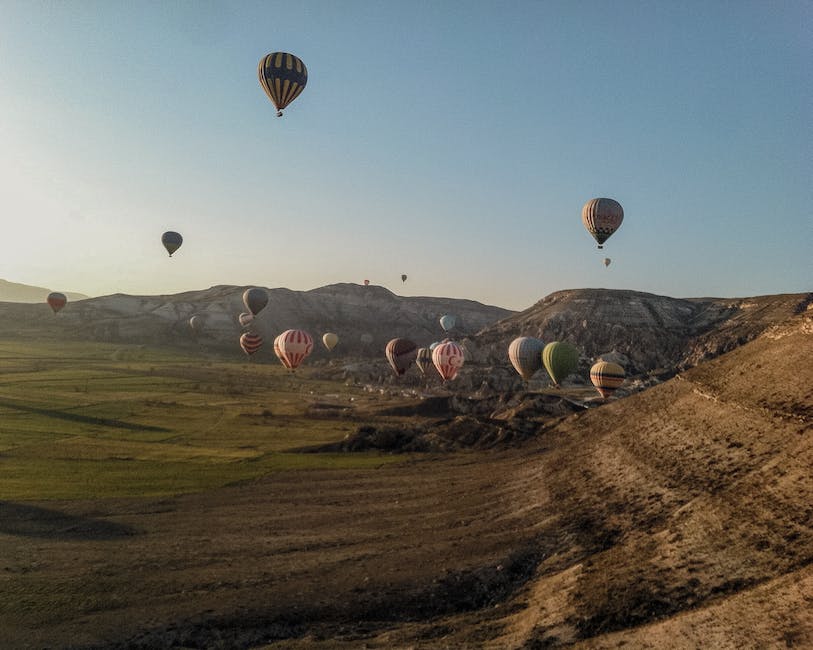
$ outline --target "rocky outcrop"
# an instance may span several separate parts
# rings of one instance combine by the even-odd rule
[[[553,293],[526,310],[486,328],[466,343],[472,354],[472,360],[481,364],[493,364],[505,359],[509,342],[519,336],[533,336],[546,341],[569,341],[582,349],[583,365],[599,357],[622,359],[628,374],[668,374],[672,371],[688,367],[718,355],[753,339],[772,325],[786,320],[807,307],[813,299],[813,294],[788,294],[741,299],[679,299],[632,291],[581,289]]]

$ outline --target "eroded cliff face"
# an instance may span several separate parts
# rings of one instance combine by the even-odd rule
[[[632,291],[581,289],[553,293],[526,310],[503,320],[480,332],[469,341],[473,359],[481,363],[495,363],[503,357],[511,340],[519,336],[533,336],[545,341],[569,341],[582,349],[582,356],[591,359],[613,355],[624,364],[629,374],[660,374],[694,365],[750,341],[772,325],[779,323],[806,309],[813,299],[813,294],[787,294],[740,299],[679,299]]]

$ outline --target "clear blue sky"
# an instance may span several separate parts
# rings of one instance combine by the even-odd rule
[[[513,2],[45,2],[0,0],[0,278],[97,296],[115,292],[158,294],[225,284],[253,284],[302,290],[335,282],[371,280],[401,294],[463,297],[522,310],[554,290],[582,287],[627,288],[674,296],[740,296],[813,290],[813,3],[806,1],[756,2],[587,1]],[[308,86],[280,119],[258,84],[256,70],[261,55],[278,50],[294,52],[309,66]],[[615,198],[625,207],[625,221],[601,253],[580,222],[581,206],[598,195]],[[159,242],[163,230],[180,230],[186,242],[169,260]]]

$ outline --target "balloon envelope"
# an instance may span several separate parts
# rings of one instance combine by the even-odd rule
[[[462,348],[455,342],[449,341],[449,342],[439,344],[432,353],[433,364],[443,379],[445,381],[454,379],[457,375],[464,362],[464,354]]]
[[[607,398],[618,388],[623,384],[625,376],[625,371],[620,365],[610,362],[600,361],[593,365],[590,371],[590,378],[592,383],[603,398]]]
[[[609,258],[604,258],[603,262],[606,268],[607,267],[611,264],[611,259]]]
[[[203,328],[203,318],[198,315],[194,315],[189,320],[189,324],[191,328],[194,332],[200,332]]]
[[[268,294],[266,290],[258,287],[253,287],[244,291],[242,298],[247,309],[255,316],[268,304]]]
[[[407,276],[406,274],[402,274],[401,276],[402,282],[405,282],[407,280]]]
[[[385,355],[397,376],[403,375],[416,357],[417,347],[415,343],[408,339],[404,338],[395,338],[388,342],[385,349]]]
[[[324,344],[326,348],[330,351],[335,347],[339,340],[339,337],[335,333],[329,332],[323,335],[322,339]]]
[[[280,358],[284,365],[290,369],[296,369],[312,351],[313,347],[313,340],[311,336],[303,330],[299,330],[289,329],[279,335],[276,344],[279,349]]]
[[[239,341],[242,349],[249,357],[259,350],[263,343],[262,337],[255,333],[247,332],[242,334]]]
[[[183,239],[179,233],[172,231],[168,231],[162,234],[161,240],[170,257],[181,246]]]
[[[425,376],[428,369],[433,365],[432,356],[432,352],[429,348],[424,347],[417,349],[416,358],[416,363],[421,373]]]
[[[278,335],[274,340],[273,345],[273,350],[275,354],[284,367],[291,369],[286,359],[282,353],[279,343],[282,335]]]
[[[249,325],[253,321],[254,317],[253,313],[247,312],[243,312],[238,316],[238,320],[241,326],[245,327]]]
[[[552,342],[547,344],[542,352],[542,361],[544,366],[554,383],[557,386],[569,375],[577,369],[580,355],[579,349],[569,343],[563,342]]]
[[[263,57],[258,63],[258,76],[260,84],[267,95],[277,109],[277,115],[282,117],[282,110],[299,96],[307,83],[308,74],[304,63],[297,56],[283,52],[273,52]]]
[[[443,330],[447,332],[454,328],[456,321],[456,317],[450,314],[446,314],[441,317],[439,321],[441,326]]]
[[[369,286],[370,282],[369,278],[364,280],[364,285],[367,286]]]
[[[512,365],[524,380],[529,380],[542,366],[541,354],[545,344],[539,339],[532,337],[518,337],[511,342],[508,349],[508,356]]]
[[[603,244],[620,226],[623,220],[624,213],[622,206],[615,199],[603,198],[596,198],[587,202],[582,209],[582,220],[585,227],[596,240],[599,249],[603,248]]]
[[[59,292],[51,292],[46,299],[47,304],[50,306],[54,313],[56,313],[62,309],[66,305],[67,301],[66,297],[63,293]]]

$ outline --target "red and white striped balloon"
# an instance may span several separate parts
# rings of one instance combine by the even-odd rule
[[[461,347],[455,342],[450,341],[438,345],[432,352],[432,360],[437,370],[444,381],[454,379],[457,375],[464,362],[464,353]]]
[[[286,368],[290,369],[286,359],[283,355],[281,350],[279,346],[279,342],[282,335],[278,335],[274,340],[273,345],[273,350],[275,354],[279,360]]]
[[[238,320],[241,326],[245,327],[249,325],[254,319],[254,315],[249,312],[243,312],[238,315]]]
[[[241,335],[240,340],[240,345],[243,350],[249,357],[259,350],[263,343],[263,340],[261,336],[254,333],[248,332]]]
[[[302,330],[289,329],[278,336],[275,342],[275,353],[279,349],[278,356],[283,364],[288,368],[293,370],[299,366],[302,362],[311,352],[313,348],[313,339],[308,333]]]

